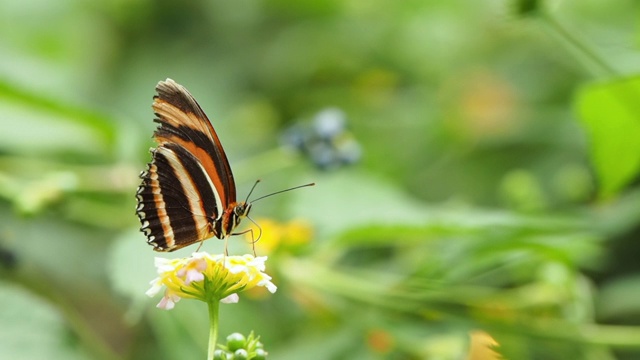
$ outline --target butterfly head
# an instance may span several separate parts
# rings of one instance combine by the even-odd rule
[[[230,206],[226,213],[227,220],[222,222],[228,225],[223,224],[224,230],[224,234],[225,236],[233,233],[233,230],[240,224],[243,219],[248,217],[252,204],[248,202],[238,202]]]
[[[237,204],[236,204],[234,208],[233,207],[233,212],[238,222],[242,218],[247,217],[251,209],[252,205],[250,202],[241,202]]]

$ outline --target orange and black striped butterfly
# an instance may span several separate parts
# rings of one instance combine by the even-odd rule
[[[251,204],[246,202],[236,202],[236,189],[233,175],[223,148],[208,118],[188,90],[170,79],[158,83],[152,106],[156,116],[154,121],[160,124],[154,133],[154,138],[158,145],[155,149],[151,149],[152,159],[146,171],[141,173],[142,182],[137,191],[137,214],[149,243],[157,251],[173,251],[214,236],[221,239],[229,236],[243,217],[247,216],[251,208]]]
[[[153,135],[158,146],[151,149],[152,159],[147,169],[140,174],[142,182],[137,191],[138,204],[136,211],[141,223],[141,230],[147,237],[147,241],[157,251],[173,251],[212,237],[227,239],[233,232],[243,218],[248,216],[252,203],[247,200],[237,202],[235,181],[226,155],[218,137],[206,115],[188,90],[170,79],[158,83],[152,107],[156,115],[155,122],[159,124]],[[254,201],[285,191],[314,184],[307,184],[260,197]]]

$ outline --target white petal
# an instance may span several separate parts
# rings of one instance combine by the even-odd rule
[[[162,285],[160,281],[160,278],[157,278],[153,280],[149,283],[153,286],[150,289],[145,292],[146,295],[150,297],[152,297],[156,295],[162,288]]]
[[[180,300],[180,297],[172,294],[169,294],[165,293],[165,295],[157,305],[157,307],[166,310],[170,310],[174,308],[176,303]]]
[[[237,293],[234,293],[220,300],[223,303],[238,303],[239,299],[239,297]]]
[[[277,286],[270,281],[266,280],[262,280],[256,285],[266,287],[271,293],[275,293],[277,289]]]
[[[196,269],[192,269],[187,271],[185,279],[185,284],[188,285],[192,283],[192,282],[196,282],[204,280],[204,274]]]
[[[175,302],[174,302],[170,299],[167,297],[163,297],[159,303],[157,304],[157,308],[163,309],[166,310],[170,310],[174,308],[175,306]]]

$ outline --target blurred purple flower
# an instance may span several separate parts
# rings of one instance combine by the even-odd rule
[[[347,119],[345,113],[341,110],[337,108],[327,108],[317,113],[310,121],[295,124],[285,131],[283,138],[284,144],[297,150],[308,156],[317,167],[323,170],[329,170],[336,169],[342,166],[352,164],[358,161],[361,157],[361,148],[359,144],[353,136],[347,129]]]

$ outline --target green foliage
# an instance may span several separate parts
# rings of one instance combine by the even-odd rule
[[[591,156],[600,181],[600,191],[603,196],[611,196],[617,192],[635,178],[640,168],[640,108],[637,101],[640,91],[640,78],[631,78],[603,83],[591,84],[583,87],[577,97],[577,107],[581,120],[584,124],[589,136],[591,144]]]
[[[169,76],[190,89],[210,117],[227,152],[243,199],[256,178],[262,179],[255,196],[314,181],[317,185],[255,203],[251,216],[277,223],[300,220],[312,228],[293,243],[279,242],[277,225],[268,225],[255,251],[268,256],[267,271],[279,289],[273,296],[250,292],[236,304],[221,304],[220,334],[256,332],[272,359],[458,359],[470,357],[481,332],[497,343],[494,350],[511,359],[637,359],[640,355],[640,277],[637,235],[640,216],[640,127],[636,12],[629,2],[566,1],[549,8],[544,1],[475,2],[461,1],[398,2],[352,1],[308,2],[243,0],[175,2],[118,1],[86,4],[70,1],[2,2],[0,11],[0,117],[0,354],[12,359],[198,359],[207,355],[207,318],[204,304],[186,299],[169,312],[156,309],[145,293],[154,277],[153,257],[189,255],[195,247],[168,254],[153,253],[138,230],[134,194],[147,160],[154,126],[150,107],[154,84]],[[363,152],[359,163],[326,171],[282,140],[292,124],[308,123],[327,108],[338,108],[346,115],[348,131]],[[230,254],[252,251],[241,236],[230,240]],[[202,250],[222,252],[222,241],[209,240]],[[267,254],[265,241],[275,241]]]

